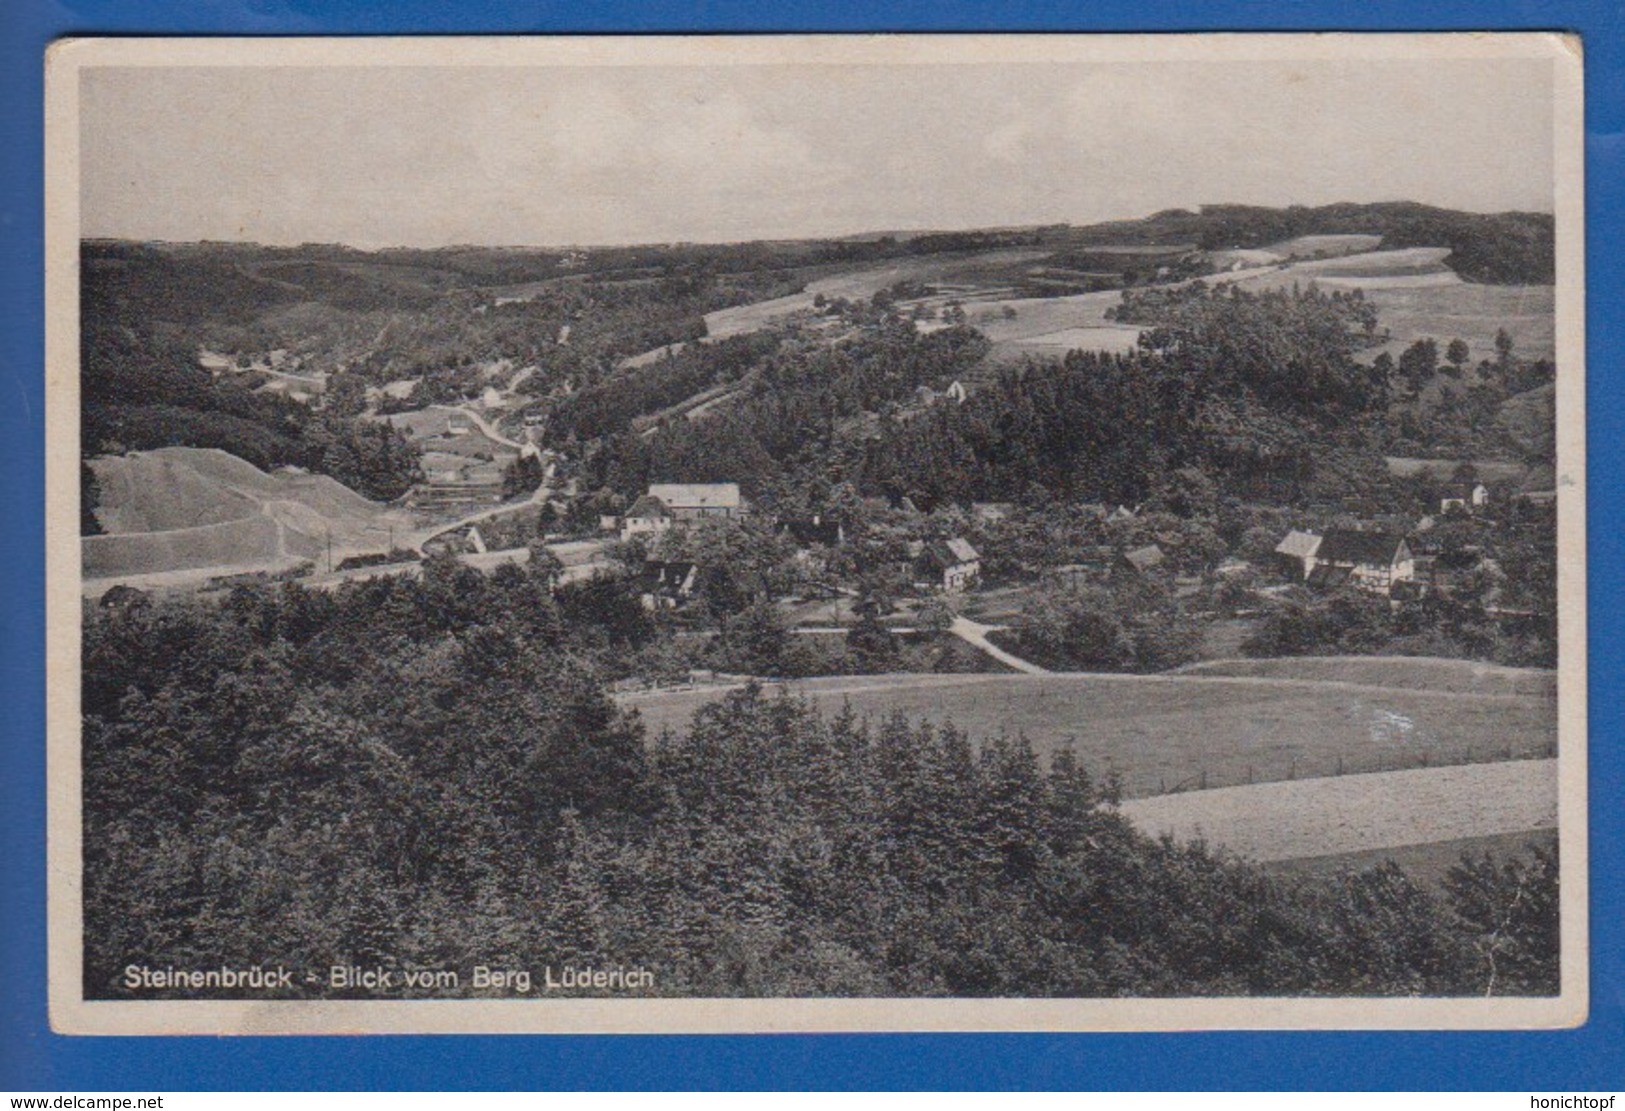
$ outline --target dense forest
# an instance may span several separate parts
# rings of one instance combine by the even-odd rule
[[[1360,434],[1367,416],[1385,411],[1389,387],[1383,375],[1355,361],[1354,354],[1375,325],[1375,312],[1357,295],[1303,291],[1257,294],[1197,287],[1166,298],[1140,350],[1124,355],[1083,352],[1007,370],[960,405],[938,405],[921,414],[898,412],[918,385],[939,389],[976,371],[987,342],[964,325],[920,335],[909,322],[895,318],[870,326],[838,348],[785,345],[759,365],[745,394],[702,423],[669,422],[651,436],[612,436],[586,461],[585,480],[631,496],[650,481],[672,476],[695,481],[747,476],[757,492],[851,481],[864,493],[911,497],[920,506],[1026,496],[1133,502],[1145,497],[1161,476],[1188,465],[1208,469],[1233,491],[1295,499],[1332,468],[1316,466],[1331,449],[1365,450],[1368,462],[1377,458]],[[866,411],[880,414],[873,425],[860,419]]]
[[[1258,248],[1303,236],[1354,233],[1380,236],[1383,249],[1425,246],[1450,248],[1449,266],[1466,280],[1490,284],[1551,284],[1555,274],[1555,220],[1551,214],[1522,212],[1489,214],[1468,213],[1407,202],[1271,208],[1241,205],[1206,205],[1197,210],[1168,210],[1143,219],[1099,225],[1078,232],[1085,241],[1131,243],[1195,243],[1203,249]]]
[[[348,419],[331,412],[314,412],[309,406],[277,394],[256,392],[237,380],[219,379],[197,366],[194,349],[172,339],[160,339],[147,329],[88,320],[81,335],[81,375],[82,451],[87,456],[174,446],[222,449],[263,469],[292,465],[326,474],[368,497],[385,501],[399,496],[421,477],[417,451],[400,432],[385,424]],[[87,486],[87,510],[94,506],[94,486]]]
[[[630,498],[654,481],[741,481],[752,495],[815,479],[823,483],[857,465],[866,434],[865,413],[898,408],[920,385],[940,389],[972,371],[987,353],[987,340],[963,325],[920,335],[911,322],[894,316],[875,326],[859,330],[837,347],[811,339],[781,345],[757,365],[746,388],[720,411],[701,422],[668,421],[649,436],[622,434],[609,437],[583,463],[583,481],[591,488],[607,488]]]
[[[241,587],[220,603],[126,603],[87,614],[84,704],[86,995],[116,999],[131,953],[183,967],[280,963],[299,970],[353,963],[395,968],[614,961],[653,968],[656,994],[1057,996],[1550,994],[1557,990],[1557,859],[1545,850],[1506,860],[1463,859],[1438,891],[1421,888],[1392,864],[1326,878],[1276,876],[1201,845],[1148,840],[1115,811],[1117,789],[1062,751],[1045,767],[1020,736],[970,737],[950,726],[820,715],[801,702],[748,688],[701,711],[689,731],[650,738],[603,694],[593,661],[639,634],[597,603],[554,601],[545,579],[510,568],[488,579],[446,560],[428,564],[422,581],[386,580],[325,594]],[[331,994],[325,984],[297,982],[290,994]]]

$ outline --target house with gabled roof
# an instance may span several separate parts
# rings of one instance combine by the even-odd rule
[[[1345,529],[1329,529],[1324,535],[1313,557],[1307,580],[1312,586],[1335,587],[1346,583],[1371,592],[1388,595],[1396,583],[1416,581],[1416,560],[1405,538],[1382,532]]]
[[[1307,579],[1314,566],[1315,557],[1323,538],[1317,533],[1292,529],[1275,548],[1274,552],[1284,571],[1301,579]]]
[[[973,586],[980,577],[980,555],[971,543],[960,536],[944,540],[935,540],[925,543],[916,561],[917,574],[934,578],[941,591],[950,594],[961,593]]]
[[[1152,544],[1122,552],[1120,557],[1122,568],[1141,575],[1149,574],[1162,566],[1166,557],[1161,547],[1156,544]]]
[[[690,561],[673,561],[645,560],[637,581],[640,598],[646,609],[672,609],[680,605],[691,596],[698,578],[698,566]]]
[[[626,541],[641,535],[657,534],[670,529],[675,519],[662,499],[647,493],[638,499],[620,519],[620,539]]]
[[[1443,492],[1440,502],[1440,514],[1453,512],[1472,513],[1484,507],[1489,502],[1489,489],[1482,483],[1476,482],[1454,483]]]

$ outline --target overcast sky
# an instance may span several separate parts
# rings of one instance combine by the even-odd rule
[[[871,231],[1097,221],[1222,201],[1274,205],[1405,199],[1476,211],[1553,209],[1550,61],[1437,59],[1425,62],[1008,64],[1004,65],[439,68],[89,68],[82,73],[82,226],[85,236],[431,246],[448,244],[553,245],[819,236]]]

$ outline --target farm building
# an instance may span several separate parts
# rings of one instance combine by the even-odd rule
[[[1294,529],[1273,549],[1284,571],[1305,580],[1313,569],[1315,557],[1322,540],[1321,535]]]
[[[675,519],[662,498],[651,494],[646,494],[635,502],[620,519],[620,537],[624,542],[636,536],[660,533],[671,528]]]
[[[1405,539],[1384,533],[1339,529],[1326,531],[1313,557],[1307,581],[1312,585],[1330,587],[1349,583],[1364,590],[1387,595],[1395,583],[1414,582],[1416,576],[1415,559]]]
[[[980,553],[964,538],[956,537],[948,540],[936,540],[925,544],[916,563],[917,572],[921,575],[940,576],[935,583],[944,593],[961,593],[973,586],[980,576]]]
[[[1154,571],[1164,563],[1165,557],[1163,550],[1156,544],[1153,544],[1123,552],[1120,558],[1120,564],[1124,569],[1143,575]]]
[[[1461,483],[1454,485],[1445,491],[1440,501],[1440,513],[1458,512],[1465,513],[1472,513],[1484,507],[1489,501],[1489,491],[1483,483]]]
[[[1005,520],[1014,513],[1016,508],[1014,504],[1009,502],[973,502],[971,506],[971,518],[980,523],[986,524]]]
[[[748,511],[737,483],[713,483],[709,484],[650,484],[647,496],[660,501],[672,519],[679,521],[708,517],[732,518],[742,516]]]

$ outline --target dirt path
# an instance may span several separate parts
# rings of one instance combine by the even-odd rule
[[[1162,795],[1124,801],[1120,811],[1145,833],[1155,836],[1170,834],[1180,841],[1201,838],[1259,862],[1326,856],[1556,827],[1557,815],[1557,760],[1541,759],[1351,775]]]
[[[1005,626],[983,625],[962,616],[956,616],[948,631],[993,658],[1022,673],[1034,675],[1051,675],[1055,673],[1014,655],[992,643],[987,637],[987,633],[1000,630]]]
[[[479,510],[451,521],[426,527],[404,535],[401,545],[417,550],[434,537],[462,529],[488,519],[517,511],[544,501],[550,496],[551,488],[546,482],[540,485],[523,501],[505,502]]]

